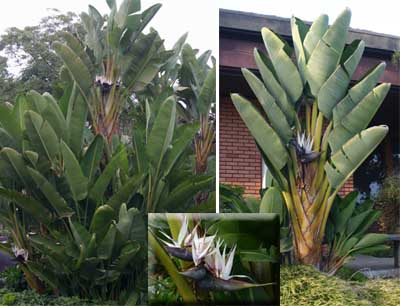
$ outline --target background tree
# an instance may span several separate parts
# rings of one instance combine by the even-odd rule
[[[59,98],[62,94],[62,85],[59,79],[59,72],[62,65],[62,61],[51,49],[51,44],[57,40],[63,40],[62,34],[63,30],[72,33],[80,37],[84,36],[85,31],[77,15],[73,12],[61,13],[57,9],[52,9],[52,14],[41,19],[37,25],[32,26],[28,26],[22,29],[14,27],[7,29],[0,39],[0,50],[4,56],[0,58],[0,98],[0,102],[8,101],[13,102],[17,94],[25,92],[32,89],[41,92],[49,92]]]

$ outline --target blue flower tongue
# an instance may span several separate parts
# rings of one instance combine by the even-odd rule
[[[171,255],[185,261],[193,261],[193,258],[191,253],[185,248],[181,248],[165,246],[166,251]]]

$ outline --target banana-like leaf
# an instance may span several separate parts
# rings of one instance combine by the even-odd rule
[[[98,170],[99,165],[103,156],[104,140],[103,135],[97,134],[89,146],[80,164],[84,175],[88,178],[89,186],[90,187],[94,180],[95,175]]]
[[[275,99],[282,111],[284,113],[289,124],[292,125],[294,121],[296,115],[295,111],[294,106],[288,97],[285,91],[276,79],[275,74],[273,70],[272,64],[265,54],[261,53],[258,49],[254,49],[254,55],[255,61],[262,77],[265,86],[270,93]]]
[[[102,25],[97,22],[96,19],[84,12],[83,11],[80,15],[81,20],[86,31],[85,39],[85,43],[88,47],[93,53],[96,64],[100,64],[102,61],[104,53],[104,47],[100,38],[104,35],[101,31]],[[108,18],[107,28],[111,33],[113,29],[113,19],[112,14],[116,12],[116,7],[111,12],[110,16]],[[114,46],[115,42],[108,36],[109,43],[109,47]],[[115,29],[120,33],[120,29]]]
[[[295,65],[292,61],[289,54],[285,53],[285,44],[277,35],[267,28],[262,28],[262,36],[267,50],[280,83],[284,88],[286,92],[292,101],[296,102],[300,97],[302,93],[303,89],[303,85],[302,80],[298,71]]]
[[[114,263],[115,264],[115,268],[119,271],[125,271],[126,266],[128,266],[133,260],[139,251],[140,250],[140,246],[139,242],[131,241],[122,248],[120,255]]]
[[[15,150],[11,148],[5,147],[0,152],[0,159],[2,163],[1,171],[4,173],[0,174],[4,177],[6,177],[15,182],[17,182],[23,186],[28,190],[29,190],[33,187],[32,180],[31,180],[23,159],[22,155]]]
[[[388,235],[384,234],[368,233],[370,234],[365,235],[354,247],[354,249],[358,249],[370,247],[374,245],[382,244],[388,240]]]
[[[155,76],[161,66],[160,64],[153,60],[158,47],[157,39],[158,33],[153,32],[136,41],[133,45],[129,53],[126,57],[126,63],[123,68],[122,77],[123,82],[129,91],[133,90],[136,91],[144,88]]]
[[[44,120],[46,120],[52,127],[56,133],[59,139],[68,139],[63,135],[68,135],[68,129],[66,121],[64,116],[61,110],[58,105],[57,101],[48,93],[44,93],[43,96],[47,102],[47,106],[41,114]]]
[[[47,102],[43,96],[36,91],[34,90],[30,90],[26,95],[26,96],[28,107],[31,111],[32,110],[41,115],[44,110],[47,106]]]
[[[69,132],[70,139],[68,143],[71,149],[75,154],[76,156],[80,156],[82,147],[85,126],[87,118],[88,108],[87,104],[82,96],[77,89],[75,83],[70,97],[69,106],[68,116],[67,121]]]
[[[194,136],[198,130],[199,126],[198,124],[186,124],[178,127],[174,132],[175,136],[173,140],[171,145],[172,147],[167,150],[165,160],[163,164],[163,175],[166,176],[168,175],[175,165],[177,161],[182,155],[187,147],[193,139]]]
[[[8,107],[4,104],[0,104],[0,124],[2,128],[6,131],[6,133],[17,140],[21,140],[21,130],[18,125],[18,118],[13,117],[13,108]]]
[[[242,72],[250,87],[253,91],[259,102],[263,108],[267,116],[272,127],[279,136],[284,144],[288,143],[292,137],[292,131],[288,123],[284,114],[277,104],[275,100],[266,89],[262,82],[252,73],[246,69],[242,69]]]
[[[108,259],[111,257],[114,246],[117,229],[115,224],[111,224],[108,229],[106,234],[104,238],[100,243],[98,249],[98,257],[102,259]]]
[[[103,197],[108,185],[120,167],[122,162],[126,157],[126,149],[124,148],[114,155],[103,171],[97,179],[92,188],[91,188],[88,196],[96,202],[100,202]]]
[[[328,29],[328,16],[324,14],[322,14],[313,22],[308,31],[303,42],[304,52],[307,62],[315,48]]]
[[[281,192],[279,188],[275,187],[269,187],[263,196],[260,205],[259,213],[275,213],[279,215],[281,224],[283,221],[283,217],[285,213],[285,209],[283,200]]]
[[[337,152],[345,142],[368,126],[370,122],[379,108],[387,94],[390,88],[390,84],[384,83],[375,88],[360,102],[341,120],[340,124],[337,124],[330,134],[328,140],[331,148],[333,152]]]
[[[292,15],[291,22],[291,26],[293,43],[295,48],[296,57],[300,75],[304,84],[306,80],[306,63],[307,61],[303,44],[305,38],[309,30],[309,26],[303,23],[303,21],[293,16]]]
[[[180,209],[182,207],[179,205],[184,205],[188,200],[192,198],[200,191],[211,188],[215,177],[209,176],[197,176],[186,180],[181,183],[173,189],[165,200],[161,199],[159,207],[156,208],[156,210],[172,211],[176,211],[176,209]]]
[[[66,43],[71,50],[79,57],[88,69],[93,77],[94,69],[92,62],[90,58],[84,49],[83,45],[81,44],[80,40],[71,33],[69,32],[64,32],[62,33],[64,40],[65,38]]]
[[[146,146],[146,150],[149,160],[155,169],[161,166],[161,163],[167,150],[171,143],[173,136],[175,123],[176,111],[176,103],[174,97],[170,97],[165,101],[164,101],[160,108],[148,138],[148,141]]]
[[[199,112],[201,114],[207,115],[210,111],[211,104],[215,101],[216,76],[216,67],[214,66],[208,73],[206,78],[200,90],[197,103]]]
[[[115,15],[115,22],[118,26],[119,28],[124,29],[126,25],[126,21],[128,16],[137,12],[140,11],[141,7],[140,0],[123,0],[116,14]]]
[[[108,201],[108,205],[110,205],[114,210],[118,211],[123,203],[128,203],[131,197],[137,193],[140,186],[144,178],[141,174],[140,174],[131,178],[115,193],[113,195]]]
[[[382,75],[385,69],[386,65],[384,62],[382,62],[365,74],[363,78],[354,86],[349,90],[347,95],[334,107],[333,112],[333,117],[334,127],[341,122],[341,121],[359,102],[363,100],[368,93],[372,90]]]
[[[33,111],[26,111],[24,117],[26,131],[30,144],[40,156],[46,157],[49,161],[53,161],[57,156],[59,152],[59,140],[56,133],[50,125],[45,120],[44,122],[40,115]]]
[[[131,208],[128,210],[126,205],[125,203],[120,206],[119,213],[118,222],[116,226],[124,241],[129,240],[132,228],[135,226],[134,221],[134,217],[139,214],[139,211],[135,208]]]
[[[34,199],[33,197],[25,195],[16,191],[7,189],[0,187],[0,196],[10,201],[14,202],[24,211],[31,216],[36,220],[45,224],[49,224],[52,220],[50,211],[40,202]]]
[[[42,192],[47,199],[49,203],[57,213],[57,215],[61,218],[72,216],[74,212],[68,205],[62,196],[58,192],[54,186],[40,173],[34,169],[28,167],[28,172],[36,184],[36,185]]]
[[[306,69],[307,80],[313,95],[317,97],[322,86],[326,82],[329,77],[335,70],[339,62],[346,40],[351,17],[351,13],[349,9],[345,9],[338,17],[321,38],[313,51],[307,63],[307,71]]]
[[[19,147],[12,136],[4,129],[2,128],[0,128],[0,148],[9,147],[15,148],[19,148]]]
[[[331,187],[339,189],[344,183],[354,172],[368,156],[379,144],[381,142],[388,132],[388,126],[376,126],[367,129],[356,135],[345,143],[340,150],[331,156],[331,160],[326,162],[324,167]]]
[[[78,86],[83,96],[87,100],[89,95],[93,80],[92,79],[90,71],[80,57],[69,47],[59,42],[54,42],[52,46],[53,48],[63,61],[66,66],[70,72],[74,80]]]
[[[90,227],[90,232],[92,232],[96,234],[96,240],[98,241],[102,241],[106,233],[109,226],[114,219],[115,217],[115,211],[108,205],[102,205],[96,209],[95,213],[94,213]]]
[[[243,120],[258,144],[267,157],[278,170],[282,169],[286,165],[288,158],[288,154],[278,135],[255,108],[250,101],[247,100],[236,94],[232,94],[231,97],[234,104],[242,119]]]
[[[67,180],[73,196],[74,200],[77,201],[83,200],[87,195],[87,188],[88,183],[87,179],[83,174],[82,170],[74,154],[68,146],[62,140],[61,145],[61,150],[64,162],[65,170],[65,176]]]
[[[336,69],[322,86],[318,94],[318,108],[322,111],[326,118],[331,119],[333,109],[339,101],[343,98],[346,93],[351,80],[351,78],[361,58],[365,46],[364,42],[358,40],[346,47],[343,53],[340,65],[338,65]]]

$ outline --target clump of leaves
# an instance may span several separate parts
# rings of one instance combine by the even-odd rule
[[[380,227],[382,231],[389,232],[393,232],[396,230],[396,226],[400,226],[400,216],[399,212],[400,206],[400,191],[399,187],[400,183],[400,174],[396,174],[388,177],[383,181],[382,187],[379,192],[376,199],[376,206],[383,211],[383,215],[379,222]]]
[[[0,278],[2,278],[4,282],[4,286],[8,289],[14,291],[22,291],[27,289],[27,283],[22,272],[17,266],[13,266],[6,269],[0,274]]]

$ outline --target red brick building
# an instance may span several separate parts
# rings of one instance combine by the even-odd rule
[[[254,47],[265,50],[260,33],[261,27],[267,27],[278,33],[287,41],[291,43],[290,19],[226,10],[220,10],[220,96],[219,119],[220,138],[219,147],[220,157],[219,170],[221,183],[245,186],[245,195],[259,196],[259,191],[262,186],[264,172],[261,157],[251,136],[232,103],[229,97],[230,93],[238,93],[250,99],[254,99],[253,94],[241,74],[240,68],[257,69],[252,56]],[[400,159],[399,140],[399,130],[400,80],[399,65],[391,62],[392,55],[395,50],[400,50],[400,37],[359,30],[350,30],[348,42],[358,39],[363,39],[366,45],[363,57],[353,77],[353,83],[358,80],[371,68],[381,61],[386,61],[387,65],[385,72],[381,79],[382,82],[388,82],[392,84],[390,91],[370,125],[385,124],[389,126],[390,132],[384,141],[364,163],[342,189],[342,194],[357,189],[366,195],[375,193],[379,187],[381,180],[387,175],[399,170]]]

